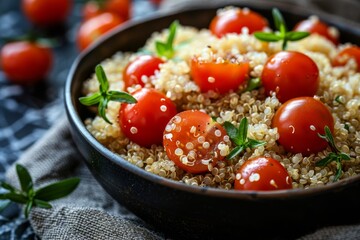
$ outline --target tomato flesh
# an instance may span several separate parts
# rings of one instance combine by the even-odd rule
[[[287,171],[280,163],[280,162],[272,158],[268,157],[258,157],[251,159],[247,160],[239,169],[237,172],[234,187],[237,190],[246,190],[265,191],[287,189],[292,189],[292,180]]]
[[[333,31],[332,33],[328,25],[316,18],[311,18],[302,21],[297,24],[294,29],[296,31],[302,31],[309,32],[312,34],[317,34],[322,36],[326,38],[336,45],[339,43],[339,38],[337,32]]]
[[[238,90],[241,85],[245,83],[248,78],[249,67],[249,63],[245,62],[241,63],[233,63],[226,61],[222,63],[213,62],[209,62],[199,61],[197,57],[193,57],[191,63],[191,76],[202,92],[207,92],[211,90],[219,93],[224,94],[230,91],[234,91]]]
[[[127,65],[124,70],[123,73],[123,78],[125,86],[125,89],[131,86],[139,84],[143,87],[145,83],[141,80],[142,76],[150,77],[151,76],[155,74],[155,71],[159,70],[159,65],[165,62],[161,59],[157,57],[148,55],[143,55],[138,57]]]
[[[0,57],[3,70],[8,79],[16,83],[21,84],[33,84],[40,81],[44,79],[48,73],[52,65],[53,60],[53,56],[52,51],[48,48],[35,43],[23,41],[18,42],[13,42],[5,44],[1,50]]]
[[[117,15],[112,13],[107,12],[94,17],[89,19],[82,23],[78,31],[77,42],[78,48],[82,51],[94,42],[100,37],[113,29],[125,21]]]
[[[272,126],[278,128],[279,138],[278,142],[283,146],[286,151],[293,153],[302,153],[303,156],[307,156],[313,153],[316,153],[325,149],[328,144],[324,139],[320,138],[318,134],[325,134],[324,127],[328,126],[332,133],[334,129],[334,120],[328,108],[321,102],[311,97],[298,97],[290,100],[284,103],[276,112],[273,119]]]
[[[334,65],[332,66],[344,66],[351,58],[355,60],[357,64],[357,70],[360,71],[360,47],[356,46],[352,46],[350,47],[344,48],[343,50],[338,53],[338,54],[334,59],[332,64]]]
[[[248,9],[232,8],[234,9],[228,9],[218,13],[212,20],[209,27],[210,31],[216,36],[221,37],[229,33],[241,33],[244,27],[248,28],[250,34],[256,31],[263,30],[268,24],[267,20],[264,17],[257,13]]]
[[[282,103],[292,98],[303,96],[314,96],[318,90],[319,82],[319,71],[315,62],[309,57],[299,52],[291,51],[281,51],[271,56],[265,64],[261,77],[262,84],[267,94],[269,95],[273,92],[275,92],[278,99]]]
[[[162,93],[154,89],[142,88],[132,94],[137,101],[135,104],[129,104],[123,103],[120,108],[118,120],[123,133],[132,141],[144,147],[149,147],[154,144],[161,145],[163,136],[163,132],[167,123],[177,112],[175,104]]]
[[[180,168],[187,172],[196,174],[209,171],[209,164],[215,166],[217,162],[223,160],[228,153],[227,149],[225,144],[229,141],[226,131],[220,124],[216,122],[207,114],[203,112],[195,110],[189,110],[178,113],[170,120],[165,129],[163,139],[163,145],[168,157]]]
[[[66,19],[70,12],[72,5],[72,0],[50,0],[52,1],[46,0],[22,0],[22,8],[26,16],[32,23],[43,26],[48,26],[56,24],[63,23]]]

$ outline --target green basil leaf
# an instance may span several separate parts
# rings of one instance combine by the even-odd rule
[[[248,121],[246,117],[245,117],[241,119],[238,132],[238,138],[242,145],[243,144],[246,142],[247,137],[248,125]]]
[[[17,203],[25,204],[28,200],[28,198],[23,195],[16,193],[3,193],[5,194],[0,194],[0,199],[5,200],[10,200]]]
[[[95,73],[100,85],[99,88],[101,93],[104,93],[108,91],[109,87],[109,85],[106,74],[105,73],[102,66],[101,65],[97,65],[95,69]]]
[[[48,209],[52,208],[52,205],[45,201],[40,200],[38,199],[34,199],[34,206],[42,208]]]
[[[28,218],[30,211],[33,205],[33,201],[28,201],[26,204],[24,211],[25,217]]]
[[[231,122],[225,121],[224,123],[224,127],[227,133],[232,140],[236,139],[238,134],[238,130]]]
[[[311,34],[308,32],[292,31],[286,33],[286,39],[290,41],[296,41],[300,40],[309,36]]]
[[[244,147],[242,146],[238,146],[233,149],[232,150],[227,156],[226,158],[229,160],[240,154],[244,149]]]
[[[16,169],[18,177],[21,187],[21,188],[24,192],[28,192],[29,190],[33,188],[33,182],[29,173],[27,169],[23,166],[19,164],[16,164]]]
[[[248,138],[248,147],[252,149],[253,148],[259,147],[264,145],[267,143],[264,141],[259,141],[254,139]]]
[[[106,98],[102,98],[100,101],[98,108],[98,112],[99,116],[103,118],[107,123],[112,124],[109,119],[108,119],[106,115],[106,111],[109,100]]]
[[[133,96],[125,92],[111,91],[109,91],[109,99],[113,101],[121,102],[132,103],[136,103],[137,101]]]
[[[155,44],[157,53],[160,57],[161,56],[167,57],[171,55],[172,54],[167,52],[169,52],[168,47],[169,46],[165,43],[164,43],[157,41]]]
[[[260,78],[251,78],[248,82],[246,89],[244,89],[244,92],[249,91],[251,91],[260,87],[261,86],[261,82]]]
[[[170,31],[167,41],[167,45],[171,48],[173,48],[173,42],[175,38],[177,28],[179,24],[179,23],[176,19],[170,26]]]
[[[284,38],[281,38],[283,37],[277,35],[273,33],[263,32],[255,32],[254,35],[256,38],[262,41],[271,42],[276,42]]]
[[[274,22],[276,29],[278,29],[283,35],[287,30],[287,28],[283,17],[280,11],[276,8],[275,7],[272,11],[272,15],[273,15]]]
[[[325,166],[334,160],[331,156],[328,156],[324,158],[317,162],[316,163],[315,165],[318,166]]]
[[[5,182],[1,181],[0,184],[1,187],[5,189],[10,191],[11,192],[15,192],[16,190],[16,188],[9,184]]]
[[[0,200],[0,212],[1,212],[8,207],[11,203],[11,201],[9,200]]]
[[[89,96],[84,97],[80,97],[79,100],[81,103],[82,104],[87,106],[91,106],[96,104],[100,102],[101,97],[102,97],[100,92],[97,92]]]
[[[61,198],[66,196],[72,192],[76,189],[81,179],[77,178],[69,178],[49,185],[44,187],[40,189],[35,192],[35,198],[44,201],[49,201]]]
[[[351,159],[350,156],[344,153],[340,153],[339,156],[342,160],[350,160]]]

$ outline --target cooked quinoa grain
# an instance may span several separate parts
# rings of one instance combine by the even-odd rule
[[[215,117],[217,122],[222,124],[227,120],[237,127],[244,116],[249,122],[248,137],[260,141],[266,141],[266,145],[253,149],[248,149],[242,154],[231,160],[219,161],[216,165],[208,164],[208,173],[200,174],[190,174],[178,168],[167,156],[163,147],[154,145],[149,148],[141,147],[127,139],[122,132],[117,120],[121,103],[110,102],[106,113],[113,125],[107,124],[100,116],[85,121],[85,125],[94,137],[106,147],[131,163],[151,173],[190,185],[196,186],[232,189],[235,179],[241,178],[235,173],[247,159],[259,156],[271,157],[279,161],[287,170],[293,182],[293,188],[307,188],[323,186],[334,181],[337,163],[333,162],[323,167],[315,166],[315,163],[330,153],[330,148],[305,157],[300,154],[287,153],[282,146],[278,144],[279,134],[276,128],[271,127],[272,119],[276,111],[281,105],[275,94],[267,97],[263,87],[246,93],[243,89],[223,95],[214,92],[200,93],[199,88],[192,79],[190,73],[190,62],[193,55],[205,61],[209,59],[215,59],[221,63],[226,56],[237,62],[248,61],[250,66],[250,78],[260,77],[265,63],[271,54],[281,51],[281,43],[265,43],[258,40],[244,31],[242,34],[229,34],[221,38],[217,38],[206,29],[199,30],[191,27],[179,26],[174,43],[176,50],[175,56],[171,59],[160,65],[160,69],[156,71],[154,76],[144,79],[145,87],[152,87],[162,92],[176,104],[181,111],[193,109],[204,111],[209,115]],[[289,43],[288,50],[299,51],[310,57],[318,65],[320,78],[320,85],[315,97],[325,104],[330,110],[334,119],[334,137],[336,145],[340,151],[350,155],[351,160],[342,162],[343,172],[340,179],[349,178],[360,173],[360,74],[355,61],[349,61],[344,67],[331,67],[331,61],[337,53],[351,44],[344,44],[337,47],[325,38],[315,35],[311,35],[301,41]],[[122,73],[127,63],[135,58],[138,53],[116,53],[114,56],[101,62],[109,81],[111,90],[126,90],[131,92],[134,88],[124,89],[122,78]],[[145,43],[144,50],[155,54],[155,41],[164,41],[168,35],[168,29],[155,33]],[[83,86],[83,94],[87,95],[98,91],[98,83],[94,75]],[[223,140],[229,144],[222,146],[226,155],[232,147],[227,135]],[[216,80],[209,77],[208,82]],[[191,148],[190,143],[186,147]]]

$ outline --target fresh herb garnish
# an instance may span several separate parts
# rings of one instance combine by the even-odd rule
[[[344,104],[343,97],[344,96],[339,95],[335,97],[335,101],[340,104]]]
[[[282,48],[284,51],[287,47],[287,42],[290,41],[297,41],[302,39],[310,35],[310,33],[308,32],[296,31],[288,31],[287,28],[286,24],[282,15],[278,9],[274,8],[272,11],[272,14],[274,21],[275,26],[277,31],[273,33],[265,32],[255,32],[254,35],[256,38],[262,41],[271,42],[276,42],[281,40],[283,41]]]
[[[248,82],[247,86],[244,90],[243,92],[251,91],[260,87],[261,86],[261,82],[260,78],[251,78]]]
[[[109,101],[113,101],[131,103],[135,103],[138,101],[134,97],[129,94],[125,92],[113,91],[109,91],[109,84],[105,73],[101,65],[97,65],[95,69],[96,76],[99,83],[99,91],[89,96],[84,97],[80,97],[79,100],[83,105],[89,106],[93,105],[98,104],[98,113],[107,123],[112,124],[109,120],[106,115],[106,111]]]
[[[167,39],[166,42],[164,42],[156,41],[155,44],[156,50],[158,55],[166,58],[169,59],[173,57],[175,53],[175,49],[174,48],[173,43],[176,33],[177,28],[179,24],[178,21],[175,21],[170,25],[169,30],[169,34]]]
[[[316,166],[325,166],[330,163],[334,161],[335,161],[337,166],[337,170],[335,175],[334,182],[338,180],[340,178],[342,171],[342,166],[341,161],[344,160],[350,160],[350,156],[345,153],[341,152],[340,151],[336,146],[331,132],[328,126],[325,126],[324,131],[325,129],[325,133],[324,135],[318,134],[321,138],[326,140],[328,143],[332,151],[327,156],[316,163]]]
[[[231,123],[227,121],[224,124],[225,130],[226,128],[227,133],[232,141],[236,146],[229,154],[227,157],[229,160],[233,158],[238,155],[247,148],[253,149],[254,148],[265,145],[267,143],[264,141],[260,141],[252,139],[247,137],[248,127],[248,121],[246,117],[245,117],[241,119],[240,124],[238,129]]]
[[[0,193],[0,200],[4,200],[0,202],[0,211],[4,209],[12,202],[20,203],[21,204],[25,204],[24,213],[26,218],[27,218],[32,207],[48,208],[52,208],[52,205],[47,202],[58,199],[64,197],[68,195],[76,189],[80,181],[80,178],[70,178],[54,183],[48,185],[37,190],[33,189],[33,182],[31,177],[28,171],[23,165],[17,164],[16,169],[21,188],[20,190],[9,184],[5,182],[0,182],[0,186],[8,192]]]

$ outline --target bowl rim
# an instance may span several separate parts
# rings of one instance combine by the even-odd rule
[[[296,189],[265,191],[249,191],[251,190],[238,191],[233,189],[228,190],[210,187],[191,186],[174,180],[165,178],[149,172],[132,164],[107,148],[97,141],[86,128],[83,122],[79,116],[73,104],[71,92],[73,84],[73,78],[78,68],[86,58],[90,54],[107,39],[115,37],[123,31],[130,28],[140,25],[152,20],[159,20],[170,17],[174,15],[196,10],[213,10],[220,7],[231,5],[248,6],[261,5],[261,8],[277,7],[282,11],[292,14],[302,12],[309,16],[314,14],[328,22],[336,22],[336,26],[348,31],[355,32],[355,34],[360,36],[360,24],[320,11],[307,9],[300,6],[294,6],[290,9],[285,9],[290,5],[279,2],[277,3],[270,3],[267,1],[244,1],[240,2],[232,1],[224,1],[220,2],[211,2],[205,6],[197,3],[190,4],[181,8],[173,10],[159,11],[154,14],[126,22],[118,27],[113,31],[101,37],[98,42],[81,52],[72,64],[67,77],[64,90],[64,97],[66,113],[69,121],[73,123],[86,142],[92,146],[99,153],[113,163],[139,177],[156,184],[179,191],[183,191],[194,194],[200,194],[220,198],[249,199],[270,199],[274,200],[285,199],[295,199],[312,197],[327,192],[335,192],[339,191],[343,188],[349,187],[360,182],[360,175],[350,177],[337,182],[327,184],[323,186],[306,189]]]

